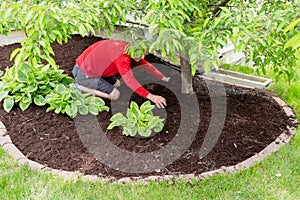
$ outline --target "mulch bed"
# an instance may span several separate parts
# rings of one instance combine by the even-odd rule
[[[85,174],[91,174],[106,177],[123,178],[121,177],[178,174],[187,174],[192,173],[196,174],[226,166],[234,165],[254,155],[259,152],[272,142],[282,133],[291,122],[282,109],[271,97],[269,93],[259,90],[247,89],[229,85],[225,85],[227,107],[225,120],[223,129],[216,145],[204,158],[199,158],[198,153],[203,142],[211,121],[211,97],[207,86],[208,82],[196,76],[193,81],[197,99],[199,105],[190,105],[187,101],[186,105],[182,105],[174,93],[169,88],[159,84],[148,84],[144,86],[150,91],[163,96],[167,99],[168,105],[165,110],[166,116],[164,129],[158,134],[150,138],[135,138],[122,136],[120,128],[115,128],[106,134],[111,143],[126,151],[140,153],[152,152],[163,148],[173,140],[179,128],[183,106],[199,106],[200,114],[198,129],[195,137],[186,151],[177,160],[160,170],[144,173],[130,173],[108,167],[95,158],[85,147],[81,141],[76,129],[74,121],[65,115],[58,115],[51,112],[46,113],[47,106],[40,107],[32,105],[23,113],[16,105],[10,113],[5,113],[0,102],[0,120],[4,123],[13,142],[28,158],[52,168],[73,171],[79,171]],[[75,35],[65,45],[53,44],[55,54],[54,59],[66,73],[72,76],[71,72],[77,56],[90,45],[101,39],[93,37],[82,37]],[[14,44],[0,47],[0,69],[4,71],[6,67],[13,65],[9,58],[12,50],[21,45]],[[105,130],[109,123],[113,112],[102,112],[97,118],[101,127]],[[132,93],[130,99],[140,104],[146,100]],[[158,64],[154,56],[150,55],[146,59],[156,65]],[[130,102],[118,102],[126,108]],[[112,102],[106,100],[106,105],[111,106]],[[190,120],[196,120],[192,114]]]

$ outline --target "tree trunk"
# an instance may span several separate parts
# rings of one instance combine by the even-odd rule
[[[181,80],[182,85],[181,89],[183,94],[191,94],[193,93],[192,80],[192,76],[191,69],[189,61],[185,58],[181,56],[180,58],[181,72]]]

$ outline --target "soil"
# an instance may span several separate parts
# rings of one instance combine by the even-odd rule
[[[110,166],[89,152],[87,146],[83,143],[76,127],[76,121],[65,115],[58,115],[52,112],[46,112],[47,106],[40,106],[31,105],[27,110],[22,112],[16,105],[10,113],[5,113],[0,102],[0,120],[4,123],[13,142],[28,158],[52,168],[73,171],[79,171],[85,174],[91,174],[103,177],[113,177],[117,178],[136,176],[163,175],[168,174],[197,174],[227,166],[234,165],[258,153],[277,138],[291,123],[281,107],[271,98],[271,94],[265,91],[228,85],[224,85],[225,91],[219,90],[220,84],[212,81],[206,81],[196,76],[193,81],[193,86],[195,91],[196,105],[192,104],[192,95],[183,95],[179,97],[171,86],[177,83],[170,81],[170,85],[157,82],[145,84],[145,88],[154,93],[163,96],[167,99],[168,105],[165,110],[155,109],[155,113],[165,118],[164,130],[150,138],[137,138],[123,136],[121,128],[116,128],[106,133],[100,133],[99,137],[105,137],[115,146],[127,152],[140,154],[153,152],[166,148],[175,140],[179,141],[179,145],[185,143],[187,137],[192,138],[185,149],[180,151],[178,158],[165,166],[161,169],[139,173],[135,171],[130,172]],[[75,62],[75,58],[85,49],[94,42],[101,40],[101,38],[91,37],[83,38],[75,34],[68,42],[61,45],[53,44],[55,54],[54,58],[58,65],[68,74],[72,76],[71,72]],[[217,104],[214,108],[212,100],[216,95],[226,99],[226,110],[224,123],[217,141],[210,152],[199,158],[199,153],[211,125],[218,126],[218,121],[212,121],[213,109],[220,109],[214,113],[220,114],[224,108],[223,104]],[[14,44],[0,47],[0,69],[4,72],[6,67],[10,67],[13,63],[9,60],[10,52],[21,44]],[[118,105],[126,109],[132,99],[140,104],[146,100],[128,91],[130,101],[122,99],[112,102],[105,100],[106,104],[112,108],[117,109]],[[109,124],[112,111],[103,112],[96,118],[104,132]],[[191,128],[180,122],[187,118],[184,112],[188,113],[187,123],[196,123],[197,130],[194,136],[190,136]],[[161,65],[153,54],[145,58],[155,66]],[[177,82],[176,73],[164,66],[165,73]],[[123,82],[124,92],[126,88]]]

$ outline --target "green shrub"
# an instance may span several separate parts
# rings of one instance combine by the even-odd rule
[[[72,118],[76,117],[77,113],[85,115],[89,113],[96,115],[100,112],[109,109],[101,98],[96,97],[89,94],[82,94],[74,88],[68,86],[75,81],[56,66],[45,65],[39,65],[33,66],[26,62],[19,67],[14,66],[11,68],[7,69],[5,75],[0,78],[0,101],[4,100],[3,105],[5,111],[9,112],[17,102],[22,111],[26,110],[32,102],[39,106],[43,106],[49,103],[50,107],[46,110],[49,111],[54,110],[55,113],[65,113]]]
[[[26,110],[32,102],[39,106],[45,105],[44,97],[48,94],[55,88],[57,84],[61,84],[68,85],[73,82],[73,79],[67,75],[63,74],[63,70],[59,70],[58,67],[50,67],[50,65],[40,65],[34,66],[24,61],[20,67],[14,66],[6,70],[5,75],[0,78],[0,101],[4,100],[3,106],[5,111],[9,112],[13,108],[14,104],[18,103],[22,111]]]

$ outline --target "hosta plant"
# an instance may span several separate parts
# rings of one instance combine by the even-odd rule
[[[73,82],[73,79],[66,74],[63,74],[63,70],[58,69],[58,67],[50,67],[50,65],[38,65],[34,66],[24,61],[20,67],[14,66],[6,70],[5,75],[0,78],[0,101],[4,100],[3,104],[4,110],[8,112],[12,109],[14,105],[18,103],[20,107],[23,111],[27,109],[32,102],[39,106],[45,105],[44,98],[49,93],[55,88],[57,84],[61,84],[68,85]]]
[[[164,124],[163,123],[164,119],[162,119],[158,116],[153,116],[153,112],[152,111],[155,106],[150,103],[150,101],[147,101],[143,103],[140,107],[136,103],[132,101],[130,104],[130,108],[127,109],[126,116],[125,116],[121,113],[117,113],[113,115],[110,119],[112,123],[108,126],[107,130],[110,130],[117,126],[122,126],[123,130],[122,129],[122,134],[126,136],[136,136],[137,134],[144,137],[148,137],[151,135],[152,131],[157,132],[155,133],[160,132],[163,128]]]
[[[101,98],[93,96],[92,95],[87,93],[83,94],[81,93],[77,90],[72,87],[66,87],[66,86],[62,84],[58,84],[54,89],[52,93],[48,94],[45,98],[45,102],[51,106],[46,110],[48,112],[52,110],[56,113],[60,113],[64,114],[65,113],[72,118],[76,117],[78,113],[79,114],[85,115],[89,113],[96,115],[100,112],[103,111],[108,111],[109,109],[105,104],[105,103]]]
[[[21,67],[14,66],[6,70],[5,75],[0,78],[0,101],[3,101],[3,106],[5,111],[9,112],[16,103],[24,111],[29,107],[32,102],[39,106],[43,106],[49,103],[50,107],[46,110],[49,111],[54,110],[55,113],[65,113],[73,119],[78,113],[84,115],[90,113],[96,115],[100,112],[108,109],[104,101],[100,98],[94,96],[90,96],[90,94],[82,94],[74,88],[68,86],[75,81],[56,66],[44,65],[38,65],[34,66],[26,62],[24,62]]]

